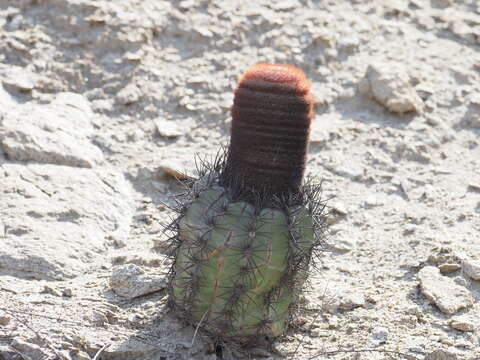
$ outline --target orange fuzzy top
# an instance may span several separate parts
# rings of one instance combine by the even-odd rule
[[[313,111],[313,98],[310,92],[310,84],[304,73],[294,66],[260,63],[250,67],[240,78],[235,93],[232,116],[231,138],[226,169],[227,177],[233,178],[254,190],[278,195],[297,191],[301,185],[305,168],[308,139]]]

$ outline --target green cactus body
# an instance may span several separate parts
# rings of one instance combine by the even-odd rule
[[[174,267],[175,277],[172,283],[173,300],[197,323],[203,322],[203,327],[211,333],[240,341],[259,335],[275,337],[283,333],[291,302],[295,297],[287,279],[292,273],[292,261],[299,256],[310,254],[314,239],[312,219],[305,208],[301,207],[285,210],[266,208],[259,210],[247,202],[232,202],[224,189],[219,186],[213,186],[201,192],[198,196],[188,207],[184,215],[179,221],[179,239],[181,243]]]

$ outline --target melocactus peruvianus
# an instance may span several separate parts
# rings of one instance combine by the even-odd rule
[[[178,200],[177,217],[169,227],[172,232],[172,256],[174,260],[169,278],[169,303],[174,312],[184,320],[207,331],[211,335],[224,341],[248,344],[266,338],[273,339],[283,334],[291,320],[314,257],[323,249],[326,225],[324,212],[325,204],[320,198],[320,185],[304,179],[309,132],[313,113],[313,101],[308,80],[302,71],[292,66],[261,63],[252,66],[241,76],[236,89],[232,111],[231,140],[227,151],[210,163],[203,161],[198,170],[198,178],[187,184],[186,191]]]

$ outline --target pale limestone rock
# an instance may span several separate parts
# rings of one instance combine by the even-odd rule
[[[332,250],[338,253],[346,253],[351,251],[356,248],[357,244],[357,240],[356,235],[352,232],[345,229],[339,229],[339,231],[336,235],[335,241],[331,245]]]
[[[425,297],[436,305],[443,312],[447,314],[455,314],[458,310],[472,306],[475,301],[469,291],[464,287],[457,284],[451,279],[440,274],[440,270],[438,268],[431,266],[426,266],[419,271],[418,276],[421,291]]]
[[[61,93],[48,105],[29,104],[18,106],[5,114],[0,131],[0,145],[10,160],[19,161],[30,161],[79,167],[91,167],[103,160],[103,153],[88,140],[93,134],[93,127],[91,122],[92,112],[88,102],[80,95],[72,93]]]
[[[8,346],[4,346],[0,345],[0,359],[11,360],[23,360],[18,353],[19,352],[12,350],[14,349]]]
[[[438,267],[441,272],[441,273],[446,274],[454,272],[460,269],[461,268],[459,264],[451,263],[445,263],[438,266]]]
[[[334,291],[335,292],[329,292],[324,295],[322,308],[323,306],[329,313],[334,314],[340,311],[349,311],[359,307],[365,307],[365,298],[363,294],[360,290],[356,289],[341,288]]]
[[[124,105],[130,105],[136,102],[141,98],[142,94],[141,90],[139,89],[137,85],[132,83],[128,85],[119,92],[116,96],[116,101],[121,104]]]
[[[133,264],[129,264],[119,267],[114,270],[110,279],[110,286],[113,292],[120,296],[131,299],[152,293],[164,289],[166,286],[166,280],[164,276],[159,277],[157,276],[146,275],[144,270]]]
[[[13,348],[17,350],[22,354],[28,356],[33,359],[43,359],[48,357],[47,353],[45,348],[39,347],[41,346],[26,341],[19,337],[14,339],[13,339],[10,345]]]
[[[155,121],[155,125],[158,133],[161,137],[168,138],[176,138],[182,135],[182,133],[179,127],[172,121],[170,121],[162,119],[158,119],[156,120]]]
[[[62,279],[74,277],[91,268],[93,264],[107,263],[106,254],[108,247],[107,238],[111,236],[127,237],[129,231],[132,212],[130,189],[122,175],[109,170],[94,170],[52,165],[33,165],[3,164],[0,168],[0,217],[6,228],[6,233],[0,248],[0,271],[17,276],[39,279]]]
[[[7,314],[0,314],[0,326],[9,324],[11,320],[11,316]]]
[[[476,329],[480,327],[480,321],[477,320],[470,316],[466,315],[462,315],[460,316],[456,316],[452,318],[450,324],[454,329],[465,332],[472,332]]]
[[[17,66],[12,66],[6,73],[3,80],[3,84],[14,88],[20,91],[27,92],[33,90],[35,86],[35,75],[28,70]]]
[[[423,108],[423,102],[409,82],[409,78],[406,72],[403,68],[387,63],[380,63],[369,64],[364,78],[359,85],[359,90],[363,95],[376,101],[392,112],[398,113],[415,112],[421,112]]]
[[[340,165],[335,168],[334,171],[337,175],[354,180],[359,180],[363,177],[364,173],[364,168],[360,165],[352,161],[347,160]]]
[[[464,273],[472,279],[475,280],[480,281],[480,260],[467,260],[463,262],[463,269]]]
[[[432,352],[428,354],[427,354],[424,360],[457,360],[457,356],[454,354],[444,350],[436,350]]]
[[[389,337],[390,333],[388,328],[380,326],[376,326],[371,330],[370,341],[371,345],[374,346],[378,346],[378,345],[386,343]]]

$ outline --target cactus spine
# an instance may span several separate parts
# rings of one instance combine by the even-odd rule
[[[303,72],[291,66],[266,64],[253,65],[241,76],[235,93],[230,145],[226,156],[201,170],[197,181],[191,184],[178,209],[179,217],[172,223],[174,260],[169,285],[170,306],[183,318],[191,323],[198,324],[212,335],[224,340],[245,344],[254,342],[261,337],[276,338],[284,332],[307,274],[312,257],[321,248],[324,228],[323,203],[319,201],[320,186],[303,184],[309,131],[312,114],[313,101],[309,91],[309,84]]]

